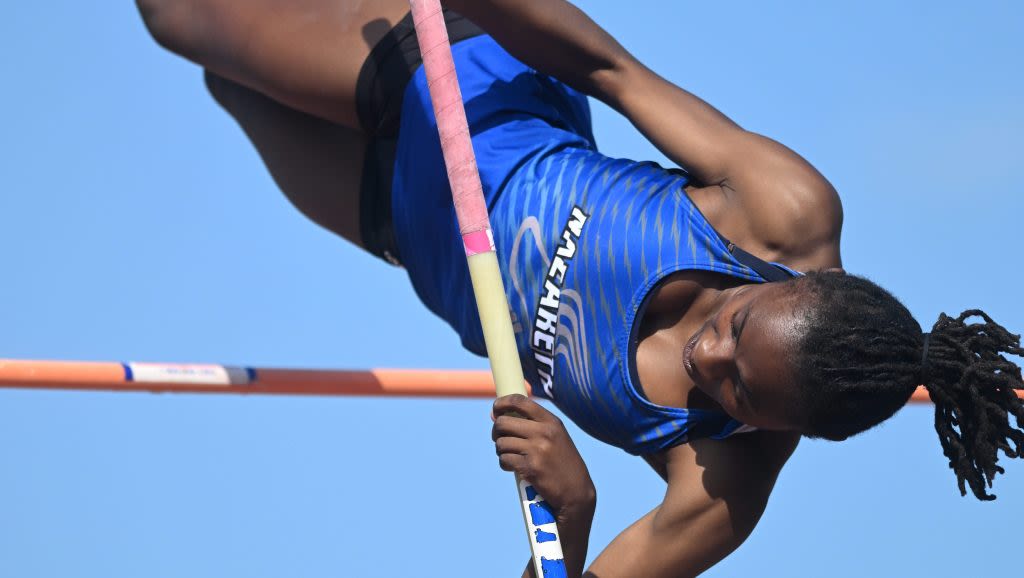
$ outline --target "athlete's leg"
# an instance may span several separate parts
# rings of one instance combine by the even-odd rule
[[[207,87],[218,103],[234,117],[256,148],[273,178],[292,204],[313,221],[358,246],[363,247],[360,225],[360,187],[367,137],[357,130],[336,124],[287,107],[262,94],[207,71],[206,76]]]
[[[371,49],[409,10],[407,0],[136,0],[150,33],[160,44],[217,74],[260,92],[285,105],[360,130],[356,106],[356,86],[360,70]]]

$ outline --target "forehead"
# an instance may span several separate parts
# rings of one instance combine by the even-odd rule
[[[795,344],[800,334],[798,310],[800,301],[799,294],[791,285],[774,283],[751,286],[751,290],[737,295],[739,302],[737,306],[741,316],[749,314],[748,324],[753,323],[760,333],[784,345]]]
[[[745,294],[737,295],[737,324],[742,326],[736,353],[736,359],[752,397],[761,405],[772,405],[774,401],[784,403],[790,391],[795,391],[795,380],[792,365],[793,353],[801,337],[800,321],[797,314],[797,297],[791,289],[779,284],[764,284]]]

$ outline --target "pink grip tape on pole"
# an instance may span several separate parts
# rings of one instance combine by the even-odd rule
[[[493,237],[468,125],[440,3],[435,0],[414,0],[410,3],[432,100],[458,221],[467,255],[472,255],[494,250]]]

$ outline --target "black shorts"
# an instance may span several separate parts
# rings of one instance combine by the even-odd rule
[[[366,152],[360,188],[360,226],[362,242],[366,250],[392,264],[400,266],[401,261],[394,235],[392,221],[392,182],[403,98],[406,86],[422,62],[411,12],[385,35],[371,51],[360,72],[356,89],[357,110],[362,128],[370,138]],[[445,10],[444,15],[451,44],[484,34],[481,29],[457,13]]]

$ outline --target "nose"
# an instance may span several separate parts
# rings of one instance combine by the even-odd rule
[[[712,331],[705,331],[705,335],[698,342],[693,353],[694,364],[701,375],[706,379],[712,382],[717,382],[722,380],[730,374],[734,355],[733,347],[730,340],[717,338]]]

